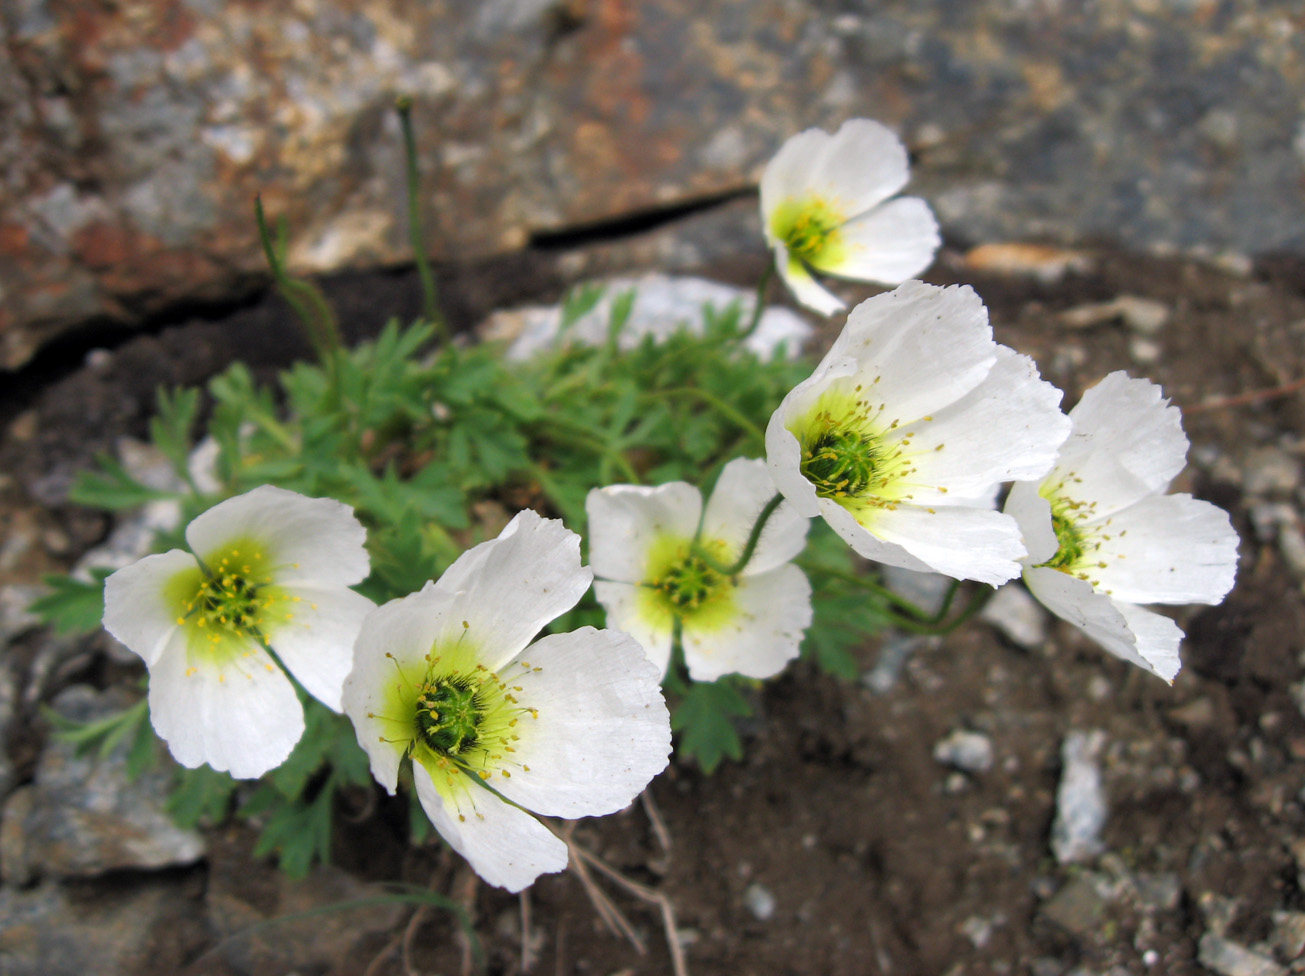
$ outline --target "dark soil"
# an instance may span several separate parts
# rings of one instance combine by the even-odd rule
[[[1267,445],[1299,454],[1305,397],[1254,395],[1230,405],[1209,400],[1275,389],[1305,375],[1305,273],[1297,261],[1267,261],[1243,275],[1192,262],[1099,252],[1089,269],[1051,285],[1024,278],[979,278],[944,259],[929,279],[972,282],[988,304],[998,339],[1035,357],[1072,406],[1083,389],[1114,368],[1152,377],[1183,407],[1196,459],[1176,485],[1228,508],[1243,539],[1239,584],[1222,607],[1183,611],[1185,667],[1172,687],[1105,654],[1068,626],[1055,625],[1045,646],[1022,651],[979,623],[918,647],[887,695],[795,666],[757,691],[744,762],[725,765],[711,778],[676,763],[649,788],[671,844],[663,850],[646,805],[577,826],[574,838],[628,878],[663,895],[674,912],[693,974],[1012,974],[1202,972],[1195,960],[1213,895],[1236,903],[1227,938],[1248,945],[1270,937],[1273,911],[1305,909],[1290,844],[1305,831],[1305,722],[1291,687],[1302,678],[1303,591],[1274,544],[1256,540],[1240,476],[1249,453]],[[73,472],[121,433],[143,434],[157,384],[197,384],[237,354],[265,373],[300,352],[280,305],[269,302],[235,312],[229,320],[162,327],[66,373],[46,362],[40,382],[14,383],[4,395],[3,519],[37,519],[50,543],[6,575],[10,581],[65,563],[107,531],[106,521],[58,502]],[[523,900],[478,884],[459,859],[432,847],[404,850],[392,805],[359,803],[364,817],[339,829],[337,863],[360,878],[431,885],[467,906],[492,973],[523,972],[522,912],[530,919],[530,973],[670,973],[661,909],[595,874],[595,882],[630,920],[645,952],[606,929],[575,872],[541,878]],[[324,964],[289,938],[274,955],[234,947],[194,920],[160,930],[154,973],[458,973],[466,943],[446,913],[403,911],[389,933]],[[1085,867],[1057,866],[1049,848],[1062,741],[1070,729],[1106,731],[1107,854]],[[215,832],[210,860],[175,883],[199,916],[219,879],[246,886],[245,901],[261,904],[279,884],[274,867],[251,858],[252,834],[234,827]],[[1140,366],[1130,354],[1130,333],[1117,321],[1074,330],[1059,324],[1059,311],[1128,294],[1158,299],[1173,309],[1155,362]],[[412,316],[418,295],[411,275],[353,277],[331,289],[354,336],[373,331],[388,315]],[[555,294],[558,282],[522,266],[483,270],[472,295],[447,282],[460,324],[469,323],[496,302]],[[958,727],[982,731],[992,740],[997,763],[987,774],[958,774],[933,760],[933,744]],[[774,895],[774,915],[761,922],[744,900],[753,883]],[[1147,898],[1143,881],[1168,875],[1181,881],[1177,899]],[[1116,897],[1080,896],[1084,877],[1116,884]],[[33,731],[10,749],[23,762],[34,756]],[[881,641],[861,651],[865,671],[877,661]]]

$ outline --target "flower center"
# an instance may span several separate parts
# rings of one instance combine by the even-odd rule
[[[839,229],[846,221],[846,216],[836,207],[822,198],[816,197],[797,201],[787,200],[777,208],[772,219],[772,233],[782,242],[793,257],[808,263],[814,263],[829,247],[838,245],[840,238]]]
[[[1069,572],[1082,558],[1086,549],[1083,537],[1069,516],[1063,512],[1052,512],[1052,523],[1058,545],[1057,551],[1052,558],[1039,566]]]
[[[480,684],[469,677],[457,674],[438,678],[428,682],[421,688],[415,720],[417,734],[433,751],[446,756],[456,756],[477,744],[485,713]]]
[[[819,497],[838,498],[861,495],[870,487],[880,462],[882,451],[871,438],[856,430],[844,428],[827,428],[808,444],[803,445],[800,471],[814,485]]]
[[[177,624],[188,626],[194,636],[205,635],[208,644],[217,645],[230,641],[243,642],[251,639],[265,644],[278,623],[293,619],[293,612],[274,617],[269,608],[278,601],[289,599],[273,581],[262,547],[251,540],[234,540],[216,553],[206,555],[197,568],[177,579],[179,612]]]
[[[709,566],[698,556],[689,553],[679,562],[673,565],[658,579],[650,585],[662,592],[675,609],[681,611],[697,609],[721,592],[725,577]]]

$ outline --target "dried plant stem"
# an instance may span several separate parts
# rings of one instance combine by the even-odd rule
[[[1275,387],[1249,391],[1240,394],[1208,398],[1197,404],[1183,407],[1183,413],[1187,415],[1216,410],[1248,405],[1266,400],[1292,395],[1305,389],[1305,376],[1294,381]]]

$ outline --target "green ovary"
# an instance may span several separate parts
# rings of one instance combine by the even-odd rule
[[[819,197],[809,197],[800,199],[787,199],[776,208],[771,217],[770,231],[776,239],[783,242],[791,257],[814,267],[827,267],[839,264],[846,250],[840,229],[848,218],[838,206]]]
[[[1057,551],[1051,558],[1040,566],[1069,572],[1084,556],[1084,543],[1081,535],[1068,514],[1053,512],[1052,522],[1058,545]]]

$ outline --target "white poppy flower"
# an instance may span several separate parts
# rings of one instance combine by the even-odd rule
[[[978,296],[966,286],[943,288],[912,282],[863,302],[850,313],[845,328],[811,376],[789,392],[771,418],[766,435],[768,460],[775,485],[802,516],[822,516],[857,553],[877,562],[997,585],[1018,575],[1025,550],[1015,520],[993,509],[996,492],[1003,481],[1038,478],[1050,468],[1069,430],[1069,420],[1058,410],[1061,392],[1040,379],[1033,361],[993,342],[986,311]]]
[[[774,251],[777,269],[801,304],[828,316],[843,309],[845,304],[816,281],[811,271],[848,279],[894,285],[920,274],[930,265],[941,240],[936,220],[924,200],[908,197],[890,199],[906,185],[909,176],[907,151],[898,138],[882,124],[865,118],[846,121],[834,135],[812,128],[788,139],[764,170],[760,187],[761,217],[767,240]]]
[[[464,552],[442,577],[419,592],[385,604],[368,616],[356,641],[354,666],[345,683],[343,702],[378,781],[393,795],[401,761],[410,756],[418,800],[441,835],[487,882],[519,892],[543,873],[565,869],[567,846],[526,811],[569,818],[613,813],[627,806],[666,765],[670,749],[669,719],[655,670],[627,634],[586,628],[529,642],[548,622],[572,608],[591,584],[592,571],[581,566],[578,535],[528,510],[517,515],[498,537]]]
[[[373,602],[348,588],[369,575],[364,529],[346,505],[332,499],[312,498],[272,486],[263,486],[215,505],[190,523],[185,534],[189,549],[148,556],[106,579],[104,628],[144,660],[150,674],[148,694],[152,723],[180,764],[192,768],[205,763],[238,778],[254,778],[284,762],[304,730],[303,712],[296,690],[268,651],[317,699],[339,712],[342,685],[351,665],[353,641]]]
[[[1033,595],[1058,616],[1078,626],[1110,652],[1171,682],[1180,669],[1178,650],[1183,633],[1171,619],[1138,606],[1144,604],[1219,603],[1234,584],[1238,539],[1224,510],[1186,494],[1163,494],[1184,465],[1188,442],[1182,430],[1180,414],[1151,382],[1115,371],[1086,393],[1070,414],[1073,429],[1053,470],[1040,481],[1015,484],[1004,509],[1019,521],[1028,549],[1022,578]]]
[[[804,548],[807,524],[788,504],[781,504],[768,519],[750,559],[737,576],[725,577],[692,552],[695,541],[717,564],[730,565],[741,555],[757,518],[776,493],[763,460],[735,459],[724,467],[704,513],[700,491],[686,482],[673,482],[654,488],[621,484],[591,491],[587,499],[591,563],[596,575],[595,594],[608,613],[609,624],[632,635],[663,674],[668,666],[676,620],[680,623],[685,662],[694,681],[711,681],[731,672],[759,679],[772,676],[798,654],[803,634],[812,620],[811,589],[804,573],[790,562]]]

